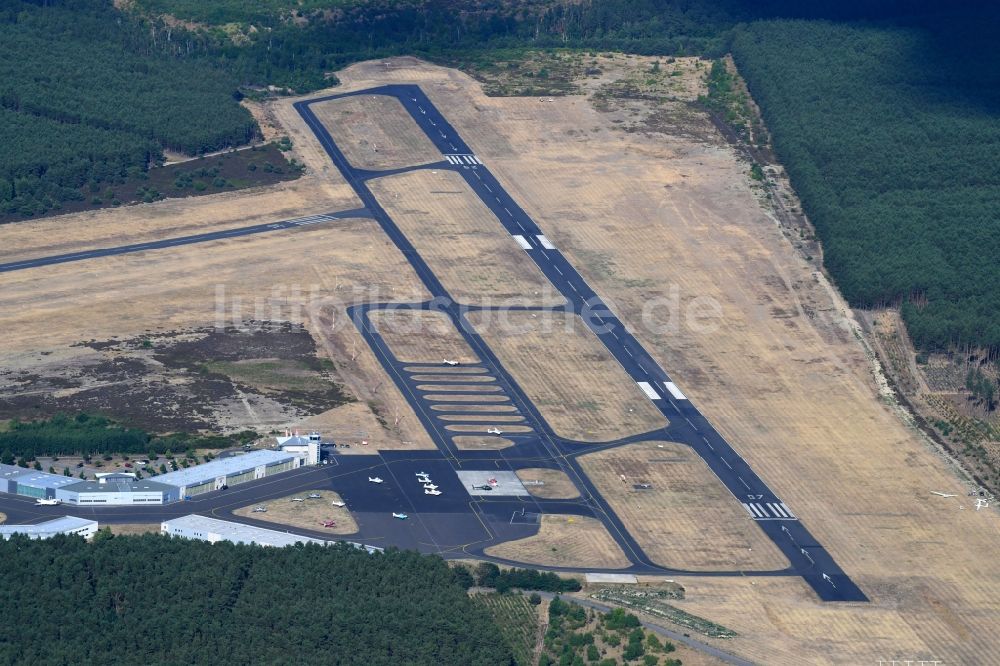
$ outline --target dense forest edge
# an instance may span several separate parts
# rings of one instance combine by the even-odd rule
[[[301,545],[287,548],[269,548],[173,539],[157,535],[111,537],[103,532],[90,543],[76,536],[34,541],[20,536],[0,543],[0,555],[9,571],[22,574],[3,576],[0,598],[4,622],[0,630],[0,661],[13,664],[285,663],[306,664],[352,664],[500,665],[516,663],[511,649],[487,610],[472,602],[450,567],[440,558],[393,550],[374,555],[346,546]]]

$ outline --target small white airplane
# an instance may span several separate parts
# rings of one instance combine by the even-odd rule
[[[291,500],[289,501],[296,502],[304,502],[305,500],[305,498],[291,498]]]
[[[318,493],[310,493],[307,497],[307,499],[321,499],[322,495]]]
[[[431,483],[431,481],[430,477],[418,477],[417,479],[418,483],[427,484],[427,483]]]
[[[419,472],[415,473],[415,476],[420,477],[428,477],[429,475],[429,473],[423,472]]]
[[[422,487],[426,490],[437,490],[438,486],[432,483],[424,483]]]
[[[36,501],[36,505],[40,505],[53,506],[61,504],[61,500],[57,499],[51,499],[38,498]]]
[[[397,513],[393,512],[392,515],[393,517],[401,520],[405,520],[408,518],[407,514],[403,513]]]
[[[368,477],[368,481],[372,483],[380,484],[384,482],[380,477]]]
[[[442,494],[442,491],[434,489],[426,489],[426,487],[424,491],[425,495],[430,495],[437,496]]]
[[[955,494],[949,494],[937,491],[931,491],[931,494],[947,498],[953,497],[957,497],[957,495]]]
[[[267,511],[267,510],[266,506],[261,505],[254,508],[252,512],[255,513],[263,513]]]
[[[490,434],[494,435],[498,435],[502,434],[502,430],[496,427],[492,427],[487,429],[487,433]]]
[[[460,365],[460,362],[455,360],[445,359],[444,358],[443,363],[443,364],[448,366],[452,366],[452,367]]]
[[[342,501],[332,501],[331,504],[336,507],[341,507],[341,508],[346,506],[346,503]]]

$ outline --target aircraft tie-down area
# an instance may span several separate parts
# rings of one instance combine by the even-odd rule
[[[443,156],[442,161],[416,168],[452,169],[459,174],[504,227],[511,237],[566,300],[566,311],[592,314],[584,318],[588,326],[651,402],[661,411],[671,424],[661,432],[643,436],[690,445],[791,563],[789,569],[771,574],[801,576],[823,600],[866,601],[866,597],[808,531],[792,510],[777,496],[723,438],[599,297],[555,245],[504,189],[485,164],[416,85],[389,85],[298,102],[294,105],[365,207],[406,257],[434,299],[434,308],[450,317],[471,348],[480,356],[482,369],[496,379],[499,388],[523,418],[524,431],[502,434],[514,443],[514,450],[505,449],[503,456],[513,468],[520,457],[546,460],[567,473],[585,497],[575,509],[600,518],[634,564],[630,571],[673,571],[649,560],[579,465],[580,444],[559,439],[460,311],[460,307],[367,186],[367,181],[399,170],[377,172],[353,167],[309,106],[354,95],[384,95],[396,98]],[[353,320],[454,469],[472,465],[481,452],[460,451],[454,447],[441,410],[430,411],[412,373],[408,373],[367,317],[381,307],[375,303],[354,307]],[[566,511],[565,502],[557,507],[533,497],[533,512]],[[492,497],[480,501],[476,512],[496,511]],[[489,484],[474,484],[485,497],[494,492]],[[493,427],[480,434],[492,436],[501,435],[501,429]],[[411,304],[414,309],[431,308],[431,304]]]

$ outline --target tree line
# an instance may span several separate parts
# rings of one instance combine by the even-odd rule
[[[851,304],[862,307],[898,304],[915,343],[927,350],[965,344],[1000,349],[1000,213],[1000,122],[1000,59],[990,40],[999,24],[993,11],[977,18],[938,16],[932,25],[839,24],[822,21],[761,21],[738,27],[732,45],[733,55],[766,120],[777,153],[824,245],[824,263]]]
[[[49,419],[34,421],[10,421],[6,430],[0,433],[0,458],[7,460],[14,457],[30,462],[39,456],[48,456],[122,454],[148,455],[152,458],[173,451],[186,451],[196,449],[221,449],[256,439],[256,433],[249,431],[229,436],[208,436],[179,433],[157,436],[140,429],[122,425],[104,417],[82,413],[73,417],[63,414],[58,414]]]
[[[33,541],[19,536],[0,544],[0,555],[8,573],[0,582],[0,661],[12,664],[207,664],[211,663],[417,665],[513,665],[513,654],[486,610],[472,603],[442,559],[396,549],[373,555],[345,545],[325,547],[314,544],[275,548],[182,540],[155,535],[111,537],[103,533],[90,544],[75,536]]]

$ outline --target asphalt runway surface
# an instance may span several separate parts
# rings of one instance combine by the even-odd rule
[[[201,513],[275,529],[275,524],[232,516],[231,510],[316,488],[330,488],[341,494],[358,523],[360,532],[347,538],[376,546],[397,546],[454,557],[473,556],[516,565],[524,564],[486,556],[483,552],[489,545],[537,534],[539,517],[547,513],[589,516],[602,521],[632,563],[629,567],[607,571],[649,574],[800,576],[823,601],[868,601],[865,596],[789,508],[727,443],[521,208],[416,85],[394,85],[298,102],[294,105],[363,204],[360,209],[228,231],[36,259],[0,265],[2,272],[279,230],[343,217],[372,216],[398,247],[434,298],[425,303],[364,304],[348,309],[356,325],[437,445],[437,451],[392,451],[334,456],[331,465],[307,468],[166,506],[89,509],[35,506],[29,498],[2,496],[0,506],[11,523],[32,522],[68,512],[108,523],[148,522],[191,513]],[[459,173],[567,302],[559,309],[578,314],[670,424],[661,430],[598,445],[559,438],[464,316],[470,308],[457,303],[367,187],[366,180],[417,169],[449,169]],[[651,439],[690,445],[791,563],[788,568],[774,571],[684,571],[650,560],[581,468],[578,457],[596,450]],[[502,432],[514,445],[498,451],[464,451],[455,446],[453,425],[461,424],[469,435],[491,436],[485,425],[455,420],[467,416],[460,403],[428,399],[435,383],[476,393],[482,385],[454,378],[427,381],[428,372],[444,370],[441,366],[400,362],[368,318],[371,311],[390,308],[433,309],[449,317],[481,361],[461,369],[493,378],[495,389],[523,420],[524,432]],[[442,154],[442,159],[428,164],[382,171],[353,168],[309,106],[340,97],[373,94],[395,96]],[[510,471],[532,466],[563,470],[582,493],[577,500],[550,500],[494,494],[471,497],[458,479],[458,470]],[[416,471],[427,471],[444,494],[430,497],[416,481]],[[293,530],[324,538],[322,530]],[[408,514],[406,521],[391,517],[394,511]],[[368,476],[383,478],[384,484],[369,483]]]

